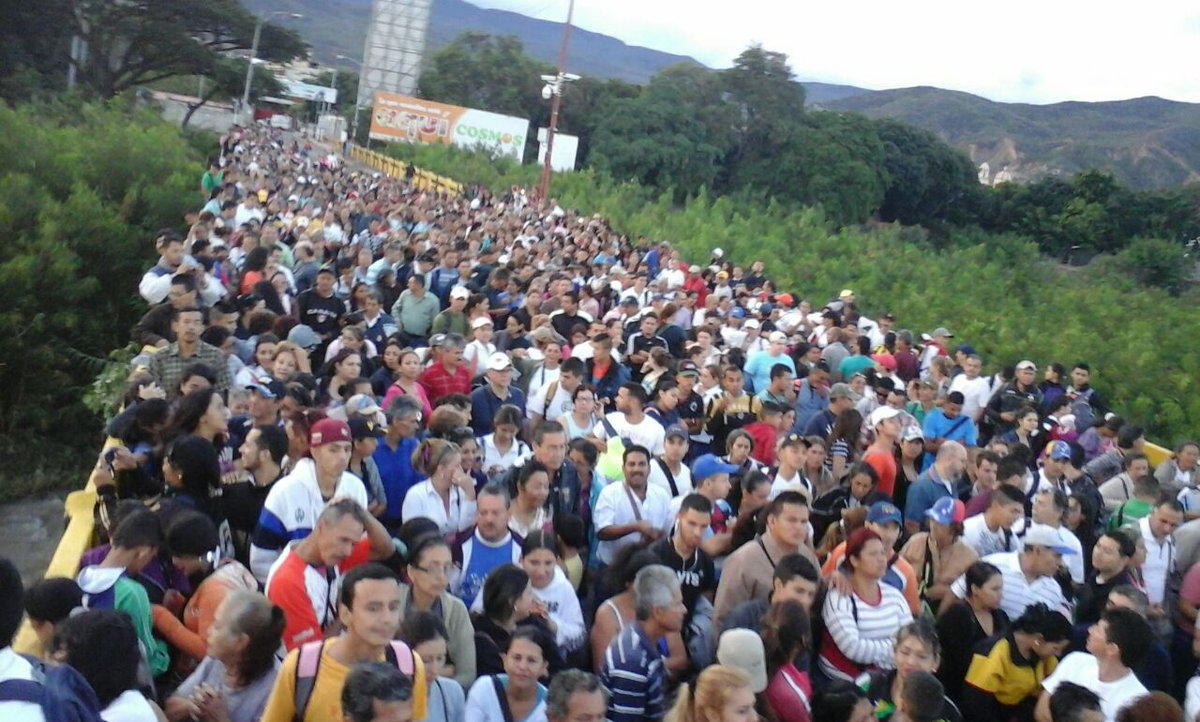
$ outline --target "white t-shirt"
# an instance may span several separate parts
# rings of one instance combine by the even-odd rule
[[[127,690],[111,702],[101,713],[101,718],[106,722],[157,722],[158,718],[153,709],[142,694],[134,690]]]
[[[985,407],[990,399],[990,387],[986,378],[980,377],[969,379],[963,374],[958,374],[950,384],[949,391],[959,391],[964,395],[964,401],[961,413],[973,420],[977,419],[978,411]]]
[[[605,416],[618,437],[626,438],[648,449],[652,455],[657,456],[664,452],[665,430],[662,424],[648,416],[644,416],[641,422],[635,425],[629,422],[621,412],[611,412]],[[598,423],[592,433],[601,440],[607,440],[609,436],[604,423]]]
[[[674,481],[679,494],[672,493],[670,481],[663,467],[664,463],[657,457],[650,462],[650,471],[648,477],[648,483],[653,486],[657,486],[663,489],[671,497],[682,497],[692,492],[694,488],[690,470],[686,464],[681,463],[679,472],[673,472]]]
[[[962,542],[976,550],[981,558],[996,553],[1016,551],[1020,549],[1021,544],[1015,533],[1011,530],[998,529],[994,532],[988,529],[984,514],[978,514],[966,519],[963,523],[963,529]]]
[[[1074,652],[1064,657],[1051,676],[1041,683],[1047,694],[1052,694],[1061,682],[1072,682],[1093,691],[1100,697],[1102,711],[1107,722],[1113,722],[1119,710],[1130,702],[1148,692],[1131,670],[1124,677],[1112,682],[1101,682],[1098,677],[1098,663],[1095,657],[1085,652]]]
[[[812,489],[806,478],[800,471],[797,471],[791,478],[784,478],[777,472],[773,479],[771,488],[768,499],[773,500],[785,491],[796,491],[802,493],[811,505],[812,499]]]
[[[607,484],[601,491],[593,513],[594,528],[599,531],[609,526],[623,526],[636,523],[639,517],[650,522],[651,526],[666,533],[674,520],[670,513],[670,497],[668,492],[657,486],[647,484],[645,500],[638,500],[636,495],[627,491],[627,486],[623,481]],[[642,541],[641,535],[635,533],[613,540],[601,540],[598,545],[597,557],[606,564],[611,563],[615,555],[622,547]],[[638,515],[634,513],[631,503],[638,503]]]
[[[544,414],[545,420],[556,421],[566,414],[570,413],[573,407],[572,396],[561,384],[549,381],[535,392],[528,395],[526,413],[528,417]],[[547,396],[552,389],[554,394],[547,404]]]

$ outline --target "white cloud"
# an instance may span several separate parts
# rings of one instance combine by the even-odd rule
[[[725,67],[752,41],[788,54],[793,70],[800,79],[882,88],[930,85],[975,93],[995,100],[1042,103],[1070,100],[1112,100],[1151,95],[1200,103],[1200,83],[1193,71],[1200,33],[1200,10],[1189,3],[1154,0],[1126,4],[1066,2],[1059,0],[1011,0],[1006,4],[937,0],[902,3],[873,0],[814,3],[789,0],[690,0],[577,0],[575,25],[634,44],[689,55],[713,67]],[[565,18],[568,0],[471,0],[481,6],[514,10],[558,22]]]

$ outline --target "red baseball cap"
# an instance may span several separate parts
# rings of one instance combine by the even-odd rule
[[[318,447],[329,443],[342,442],[352,442],[351,430],[346,422],[337,419],[327,418],[319,421],[313,425],[310,431],[310,447]]]

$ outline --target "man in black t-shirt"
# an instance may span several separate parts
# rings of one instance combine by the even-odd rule
[[[699,370],[694,362],[685,360],[680,363],[676,374],[679,401],[676,407],[680,422],[688,431],[690,436],[688,453],[686,458],[688,462],[708,452],[710,446],[704,433],[705,410],[703,397],[694,390],[699,377]],[[702,448],[696,449],[697,444]]]
[[[297,298],[298,314],[299,323],[312,329],[322,340],[321,352],[340,330],[339,319],[347,313],[346,302],[336,296],[334,290],[336,279],[335,271],[328,267],[323,267],[318,272],[314,287],[301,293]],[[314,355],[314,358],[323,358],[323,355]]]
[[[670,534],[651,544],[649,548],[660,560],[662,564],[672,569],[680,580],[682,599],[687,609],[681,633],[694,668],[700,669],[711,662],[711,649],[715,647],[712,601],[716,590],[716,577],[714,564],[710,556],[700,548],[704,537],[709,532],[713,503],[700,494],[692,493],[682,499]]]
[[[266,498],[274,484],[283,474],[281,466],[286,455],[288,447],[287,434],[277,425],[261,425],[251,429],[239,449],[245,477],[236,482],[225,484],[222,489],[222,502],[233,536],[237,559],[248,565],[250,544]]]

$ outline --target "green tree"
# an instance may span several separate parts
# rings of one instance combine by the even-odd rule
[[[804,110],[804,87],[795,80],[785,54],[763,49],[761,45],[751,45],[735,59],[732,67],[720,73],[725,101],[734,107],[734,143],[728,163],[728,188],[753,186],[770,173],[769,168],[780,161],[779,149],[787,144],[791,135],[797,128]]]
[[[721,89],[716,75],[695,65],[681,64],[669,68],[654,76],[638,97],[616,100],[600,111],[589,157],[591,166],[621,179],[634,179],[644,185],[662,189],[672,188],[682,197],[696,192],[703,186],[712,186],[717,179],[732,139],[728,131],[732,109],[721,101]]]
[[[975,202],[980,189],[973,163],[965,154],[951,147],[930,132],[893,119],[882,119],[875,122],[875,127],[884,149],[884,166],[889,180],[879,212],[881,219],[889,222],[896,221],[911,225],[922,225],[949,218],[962,218]]]
[[[75,70],[82,90],[106,99],[132,88],[172,77],[218,73],[223,54],[251,48],[257,19],[236,0],[49,0],[33,3],[5,0],[5,5],[26,5],[13,14],[15,22],[0,35],[12,49],[3,51],[15,61],[13,65],[0,64],[0,76],[23,67],[50,80],[55,88],[65,81],[71,39],[78,36],[86,45],[86,54]],[[294,32],[270,23],[262,24],[258,58],[285,62],[306,52],[306,46]],[[28,33],[28,37],[15,37],[15,33]]]
[[[0,105],[0,152],[7,160],[0,172],[0,237],[5,238],[5,251],[0,257],[0,284],[9,296],[0,316],[0,333],[7,341],[0,348],[0,370],[6,382],[0,386],[0,457],[12,458],[17,449],[37,449],[36,459],[21,453],[27,474],[42,460],[53,460],[61,448],[96,447],[96,420],[80,401],[96,368],[86,360],[105,357],[146,309],[134,290],[143,272],[154,262],[152,239],[157,228],[179,225],[196,203],[195,187],[203,166],[178,130],[149,115],[127,116],[117,107],[75,103],[26,107],[16,110]]]
[[[1155,238],[1136,238],[1117,256],[1124,270],[1140,283],[1160,288],[1177,297],[1188,284],[1190,275],[1196,268],[1197,262],[1195,258],[1189,256],[1182,244]]]
[[[468,32],[462,34],[434,54],[426,64],[418,82],[419,94],[427,99],[521,117],[535,119],[547,115],[546,104],[541,97],[542,82],[538,76],[555,72],[551,66],[537,61],[525,54],[521,43],[515,36],[494,36],[484,33]]]

